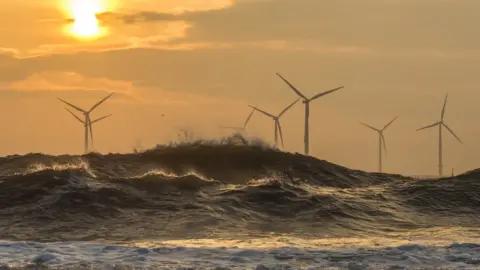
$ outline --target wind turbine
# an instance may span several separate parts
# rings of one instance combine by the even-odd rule
[[[278,145],[278,133],[279,133],[282,145],[282,147],[284,146],[283,137],[282,131],[279,119],[283,115],[295,104],[300,100],[298,99],[292,103],[282,110],[278,116],[275,116],[254,106],[250,105],[249,106],[255,110],[256,110],[270,117],[274,120],[275,124],[274,136],[275,144],[276,148]]]
[[[381,129],[378,129],[376,128],[361,122],[359,123],[377,132],[379,136],[379,172],[382,172],[382,145],[385,152],[386,154],[387,150],[385,138],[383,132],[399,117],[396,117],[392,120]]]
[[[305,151],[305,155],[309,155],[309,114],[310,102],[316,99],[341,89],[345,86],[341,86],[321,93],[319,93],[310,98],[308,98],[304,95],[288,81],[278,73],[276,73],[285,83],[289,85],[296,94],[304,100],[302,101],[305,105],[305,130],[304,135]]]
[[[87,111],[59,98],[57,98],[57,99],[75,109],[83,114],[85,118],[85,120],[80,119],[76,115],[72,113],[72,115],[73,115],[84,124],[85,131],[84,136],[84,153],[88,153],[89,149],[89,145],[88,134],[90,131],[90,135],[92,139],[92,147],[93,145],[93,136],[92,123],[100,121],[110,116],[107,116],[91,121],[90,117],[90,113],[93,111],[104,102],[114,94],[115,93],[111,93],[111,94],[101,100],[95,104]]]
[[[452,129],[445,124],[444,120],[445,112],[448,96],[448,94],[447,94],[444,101],[443,108],[441,114],[440,121],[439,121],[435,123],[418,129],[416,130],[418,131],[438,126],[439,128],[439,149],[438,158],[439,176],[442,177],[443,175],[443,148],[442,143],[443,145],[442,134],[442,128],[445,127],[459,142],[463,144],[462,140],[456,135]]]
[[[101,117],[89,122],[88,127],[88,128],[90,132],[91,148],[94,149],[94,145],[93,132],[92,126],[93,124],[98,122],[111,116],[113,115],[111,114]],[[67,108],[65,108],[67,111],[79,121],[85,125],[86,124],[85,121],[80,118]]]
[[[255,111],[255,109],[254,108],[247,118],[243,126],[243,127],[225,126],[220,126],[221,128],[235,130],[233,131],[239,132],[245,134],[247,133],[246,130],[247,125],[249,122],[252,116]]]

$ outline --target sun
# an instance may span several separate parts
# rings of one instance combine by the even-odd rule
[[[101,36],[105,29],[101,27],[96,15],[105,11],[101,1],[102,0],[69,0],[68,7],[70,13],[72,18],[73,23],[70,27],[70,33],[79,38],[86,39],[90,39],[95,38]]]

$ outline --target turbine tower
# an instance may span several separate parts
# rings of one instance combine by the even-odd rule
[[[249,122],[252,116],[255,111],[255,109],[252,109],[251,113],[250,113],[245,122],[243,126],[243,127],[225,126],[220,126],[221,128],[235,130],[233,131],[239,132],[245,134],[247,134],[246,129],[247,125]]]
[[[379,172],[383,172],[382,169],[382,145],[385,152],[386,154],[387,150],[385,138],[383,132],[399,117],[396,117],[392,120],[381,129],[378,129],[376,128],[361,122],[359,123],[377,132],[379,136]]]
[[[84,134],[84,150],[85,154],[87,154],[89,150],[89,142],[88,135],[89,131],[92,138],[92,146],[93,144],[93,136],[92,125],[93,123],[90,118],[90,113],[93,111],[104,102],[114,94],[115,93],[111,93],[111,94],[101,100],[95,104],[87,111],[76,106],[66,101],[59,98],[57,98],[57,99],[83,114],[85,118],[85,120],[80,119],[83,124],[85,129]],[[97,122],[109,116],[107,116],[100,119],[101,118],[94,120]],[[76,115],[72,114],[76,117],[77,119]]]
[[[305,105],[305,131],[304,133],[305,155],[309,155],[309,124],[310,102],[316,99],[341,89],[345,86],[341,86],[321,93],[319,93],[310,98],[308,98],[304,95],[288,81],[278,73],[277,74],[285,83],[289,85],[292,89],[299,97],[303,99],[303,101],[302,101]]]
[[[438,162],[439,176],[442,177],[443,175],[443,149],[442,128],[445,127],[459,142],[463,144],[462,140],[458,137],[450,127],[446,124],[444,120],[445,112],[448,96],[448,94],[447,94],[444,101],[443,108],[441,114],[440,121],[439,121],[435,123],[418,129],[416,130],[418,131],[438,126],[439,130],[439,143]]]
[[[98,122],[111,116],[113,115],[111,114],[104,116],[96,119],[92,121],[88,124],[88,128],[90,132],[91,148],[93,151],[94,147],[93,131],[92,126],[93,124]],[[80,122],[84,124],[85,127],[85,121],[80,118],[67,108],[65,108],[66,110]]]
[[[252,108],[270,117],[274,120],[275,124],[274,134],[275,146],[278,147],[278,133],[279,133],[282,145],[282,147],[284,146],[283,137],[282,131],[279,119],[282,116],[295,104],[300,100],[298,99],[292,103],[282,110],[278,116],[275,116],[254,106],[248,105]]]

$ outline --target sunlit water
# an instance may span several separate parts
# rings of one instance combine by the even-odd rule
[[[327,269],[455,269],[480,269],[480,245],[471,243],[452,243],[450,239],[430,239],[426,236],[416,240],[395,240],[384,238],[305,239],[295,238],[285,236],[276,236],[244,240],[199,239],[189,240],[176,240],[160,242],[126,243],[121,244],[94,242],[57,242],[49,243],[27,242],[0,242],[0,265],[14,267],[31,265],[65,269],[139,269],[143,268],[156,269]],[[470,242],[479,240],[465,236]]]

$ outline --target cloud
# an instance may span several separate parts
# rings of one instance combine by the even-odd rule
[[[14,63],[17,59],[17,58],[20,54],[18,50],[11,48],[4,48],[0,47],[0,69],[3,65],[3,67],[9,67],[11,68],[12,63]],[[2,77],[5,77],[0,74],[0,81],[2,81]]]
[[[8,84],[6,89],[25,92],[36,91],[95,91],[116,92],[131,96],[135,95],[135,90],[134,83],[130,81],[115,80],[98,77],[86,77],[76,72],[60,71],[45,71],[32,74],[25,79],[20,81],[16,81]]]
[[[459,51],[476,51],[480,45],[480,36],[476,34],[480,19],[474,11],[480,9],[480,1],[465,0],[447,1],[427,0],[423,1],[373,0],[359,1],[341,0],[328,2],[315,0],[273,0],[269,1],[241,1],[228,9],[214,10],[187,14],[183,14],[181,18],[193,24],[183,39],[175,42],[196,42],[200,41],[217,42],[256,42],[268,40],[287,40],[291,42],[311,42],[323,47],[358,47],[376,49]]]
[[[138,10],[139,6],[144,11],[139,11],[127,13],[123,13],[115,11],[108,11],[96,14],[97,19],[103,23],[110,24],[108,23],[122,22],[126,24],[131,24],[143,22],[155,22],[164,21],[183,20],[192,14],[216,10],[220,10],[229,8],[235,5],[239,0],[183,0],[174,2],[166,1],[162,2],[146,1],[139,3],[135,1],[130,1],[123,4],[123,10]],[[70,23],[74,22],[74,18],[69,18],[64,21]]]
[[[161,13],[153,12],[145,11],[147,12],[142,12],[130,14],[123,14],[111,12],[100,13],[96,15],[97,18],[100,22],[108,24],[114,22],[120,21],[127,24],[132,24],[142,22],[149,22],[168,21],[181,20],[180,16],[174,14],[166,13]]]
[[[34,73],[23,80],[0,84],[0,89],[4,91],[12,91],[32,94],[38,97],[45,93],[62,92],[73,94],[76,96],[92,96],[88,93],[102,92],[106,94],[114,92],[122,98],[115,101],[124,102],[132,102],[142,104],[170,105],[185,106],[195,103],[212,104],[224,103],[226,99],[218,97],[207,96],[199,93],[193,93],[170,91],[163,90],[153,85],[140,81],[133,81],[114,79],[110,79],[102,77],[88,77],[76,72],[68,71],[45,71]]]
[[[246,1],[244,0],[185,0],[167,1],[145,0],[131,0],[122,2],[122,9],[127,10],[139,10],[156,12],[161,13],[165,13],[178,14],[190,12],[199,12],[211,10],[219,10],[231,7],[232,6],[241,1]]]
[[[228,47],[232,46],[226,43],[222,44],[216,43],[201,43],[203,42],[191,43],[171,44],[164,42],[162,42],[163,36],[153,36],[144,38],[132,37],[123,42],[103,44],[94,44],[83,46],[79,46],[67,44],[49,44],[43,45],[29,51],[27,55],[22,55],[22,58],[35,58],[50,55],[73,55],[86,52],[93,53],[111,52],[134,49],[154,49],[164,51],[186,51],[198,49],[229,48]]]
[[[156,48],[164,50],[186,50],[205,46],[205,42],[189,43],[170,43],[172,40],[184,38],[187,30],[191,26],[187,23],[183,21],[167,21],[150,26],[147,28],[135,25],[117,28],[107,29],[112,33],[101,39],[90,42],[74,42],[70,39],[63,43],[58,43],[42,44],[31,48],[21,53],[18,57],[34,57],[53,54],[70,54],[84,51],[95,52],[101,52],[113,50],[117,50],[137,48]]]
[[[19,54],[19,51],[17,49],[13,48],[4,48],[0,47],[0,56],[2,55],[11,56],[15,56]]]
[[[180,20],[183,16],[177,14],[167,13],[161,13],[150,11],[146,11],[135,13],[130,13],[124,14],[110,11],[106,12],[98,13],[95,15],[98,21],[104,26],[109,25],[116,24],[114,23],[134,24],[142,22],[160,22]],[[61,22],[67,24],[71,24],[75,22],[75,18],[68,18],[63,20],[55,19],[46,20],[42,20],[42,22]]]
[[[129,47],[166,49],[187,48],[191,49],[206,48],[205,43],[210,48],[257,47],[278,50],[303,50],[320,53],[335,53],[360,54],[375,53],[389,56],[462,57],[479,56],[480,38],[475,33],[480,19],[471,11],[480,8],[480,3],[469,0],[449,1],[397,1],[367,0],[360,3],[343,0],[328,2],[313,0],[270,0],[266,1],[256,0],[244,1],[213,1],[209,8],[201,9],[197,8],[185,9],[175,12],[167,8],[121,14],[113,12],[97,15],[106,24],[116,25],[119,29],[124,25],[140,25],[146,29],[158,24],[183,22],[184,27],[174,35],[160,34],[169,38],[162,38],[150,31],[151,36],[140,39],[127,37],[128,42],[139,40]],[[144,27],[144,23],[151,23],[149,27]],[[453,22],[445,18],[456,18]],[[173,44],[181,45],[176,48]]]

